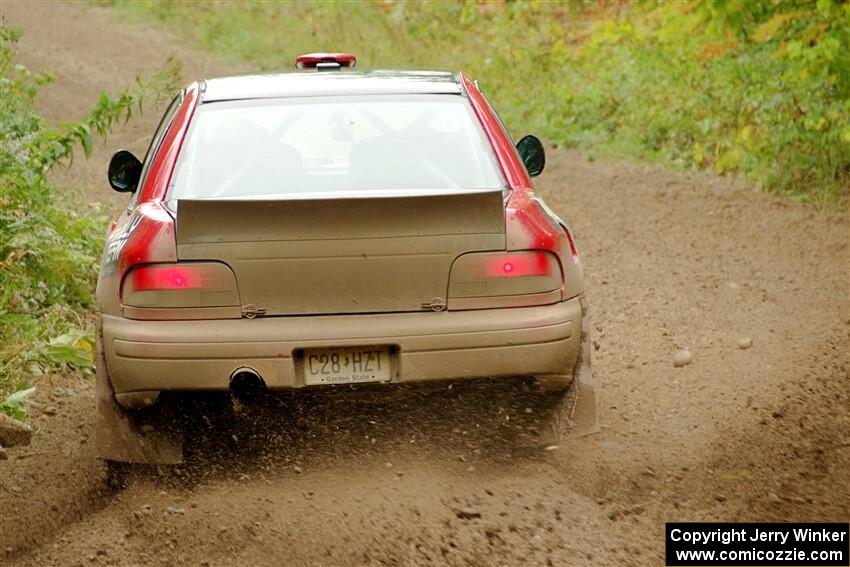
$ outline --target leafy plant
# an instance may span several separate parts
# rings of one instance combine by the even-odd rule
[[[55,338],[45,345],[43,349],[43,356],[49,364],[56,366],[66,366],[70,368],[90,370],[94,362],[95,339],[92,330],[74,329]]]
[[[148,80],[137,80],[133,87],[114,96],[101,95],[91,112],[81,121],[50,128],[34,108],[34,100],[40,87],[52,80],[49,74],[35,73],[15,62],[13,48],[20,34],[0,23],[0,395],[10,390],[13,380],[24,374],[35,375],[63,369],[88,369],[92,366],[93,336],[89,314],[106,219],[103,214],[70,198],[55,199],[56,189],[47,182],[47,173],[51,168],[71,162],[78,147],[87,156],[91,153],[92,136],[106,136],[118,124],[131,118],[149,100],[159,101],[173,90],[179,70],[173,62]],[[18,416],[24,407],[15,405]]]
[[[27,411],[25,405],[26,400],[35,393],[36,387],[29,387],[24,383],[20,388],[8,395],[0,402],[0,412],[8,415],[20,421],[26,421],[27,417]]]

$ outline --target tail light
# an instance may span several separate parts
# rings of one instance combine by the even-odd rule
[[[165,318],[166,310],[183,309],[195,309],[184,313],[170,312],[177,318],[200,318],[203,314],[210,315],[207,309],[227,307],[234,308],[226,311],[218,310],[222,316],[233,311],[232,315],[239,316],[239,300],[235,277],[230,268],[226,264],[211,262],[192,262],[171,264],[148,264],[135,267],[128,272],[122,284],[122,302],[126,316],[134,318]]]
[[[548,251],[532,250],[526,251],[466,254],[457,259],[451,269],[448,306],[450,310],[539,305],[560,301],[563,279],[559,259]]]
[[[581,294],[584,288],[581,264],[577,248],[570,232],[565,224],[548,207],[541,199],[526,191],[513,191],[506,208],[506,224],[507,250],[535,250],[549,252],[557,257],[563,274],[562,301]]]
[[[205,267],[186,265],[167,266],[148,266],[137,268],[131,272],[128,279],[130,295],[136,298],[144,292],[156,291],[191,290],[203,289],[205,276],[209,280],[209,275],[204,273]],[[212,270],[216,277],[215,270]]]
[[[536,252],[526,252],[499,254],[493,256],[485,260],[486,270],[486,276],[490,278],[496,278],[497,282],[501,278],[520,278],[541,276],[546,277],[553,275],[552,261],[554,257],[548,253],[540,251]]]

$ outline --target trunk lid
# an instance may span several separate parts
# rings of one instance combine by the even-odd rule
[[[265,315],[288,315],[366,313],[438,310],[446,303],[450,269],[455,258],[467,252],[505,250],[505,222],[502,191],[436,195],[293,200],[180,200],[177,207],[176,234],[178,260],[221,261],[235,272],[241,303],[265,310]]]

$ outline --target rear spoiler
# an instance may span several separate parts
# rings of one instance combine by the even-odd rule
[[[223,242],[288,241],[327,239],[384,238],[412,236],[481,234],[505,234],[503,194],[500,190],[467,193],[392,197],[282,200],[204,200],[182,199],[178,201],[176,228],[177,245]]]

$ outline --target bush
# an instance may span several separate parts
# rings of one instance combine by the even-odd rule
[[[673,2],[640,1],[609,3],[575,0],[564,3],[538,2],[324,2],[274,3],[253,1],[200,4],[165,0],[114,4],[171,26],[205,48],[227,57],[250,60],[267,69],[289,68],[296,54],[313,51],[349,51],[358,55],[361,65],[464,69],[479,80],[510,128],[520,134],[533,130],[555,145],[659,161],[678,168],[710,168],[721,174],[740,174],[767,189],[807,201],[832,202],[846,199],[850,182],[850,3],[833,0],[688,0]],[[182,24],[192,20],[191,30]]]
[[[50,75],[33,73],[14,61],[12,48],[18,37],[17,32],[0,25],[0,401],[0,411],[20,415],[20,399],[4,397],[4,391],[28,387],[20,379],[24,374],[36,375],[65,368],[90,369],[93,361],[93,341],[89,313],[107,219],[100,213],[67,198],[55,199],[56,189],[48,183],[47,174],[51,168],[73,159],[75,147],[80,146],[87,157],[90,153],[92,134],[104,136],[120,121],[128,120],[139,109],[146,95],[162,93],[165,86],[173,84],[176,70],[172,67],[145,83],[137,81],[136,87],[113,98],[103,94],[91,113],[83,121],[51,129],[32,107],[38,88],[50,80]]]
[[[673,3],[635,7],[636,14],[597,24],[589,41],[575,53],[574,75],[562,81],[564,91],[573,94],[562,99],[560,115],[576,117],[561,139],[569,145],[600,147],[616,153],[659,160],[683,167],[709,167],[720,173],[737,172],[773,191],[819,202],[846,197],[850,170],[850,5],[831,1],[758,3],[713,0],[696,3]]]

